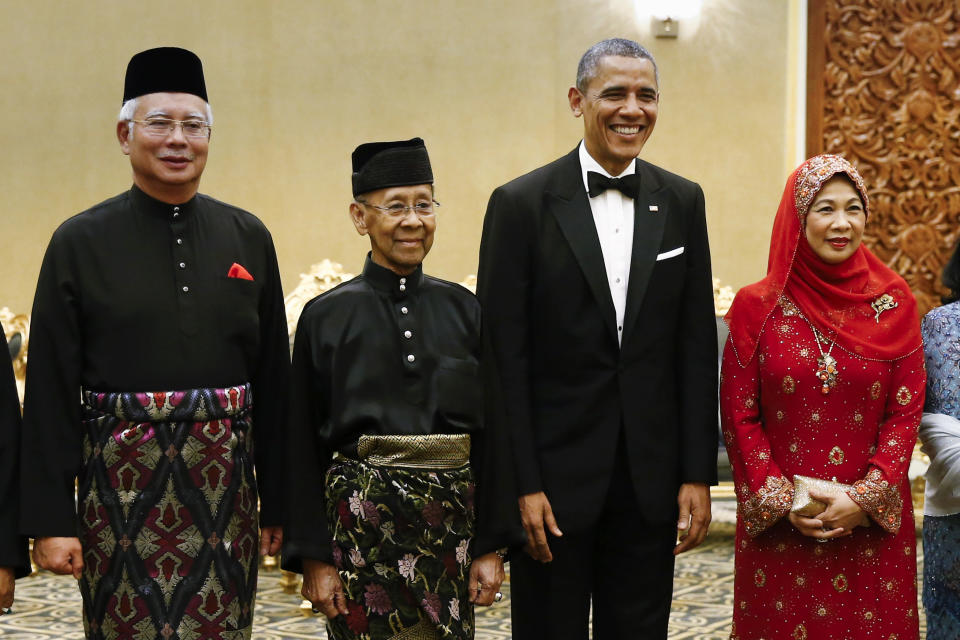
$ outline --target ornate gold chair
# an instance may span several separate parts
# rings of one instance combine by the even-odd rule
[[[354,277],[354,274],[346,272],[341,264],[325,259],[320,262],[311,265],[307,273],[300,273],[300,281],[296,288],[284,298],[284,302],[290,340],[292,345],[300,315],[306,303],[318,295]]]
[[[24,391],[27,356],[29,344],[29,314],[15,314],[7,307],[1,307],[0,312],[0,322],[3,326],[7,343],[11,351],[11,355],[19,398],[22,407]]]

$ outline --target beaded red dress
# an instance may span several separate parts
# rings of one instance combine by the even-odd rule
[[[819,283],[811,297],[809,289],[796,283],[799,262],[817,260],[805,239],[795,233],[820,185],[841,170],[851,175],[866,204],[862,182],[852,167],[834,156],[817,156],[791,176],[774,231],[774,242],[784,244],[771,249],[771,269],[767,279],[741,290],[727,319],[732,333],[724,352],[720,394],[723,433],[730,457],[738,499],[732,640],[916,640],[918,636],[915,533],[907,472],[924,401],[925,370],[915,303],[905,282],[891,272],[883,272],[872,255],[859,255],[861,280],[847,303],[815,298],[831,285]],[[848,494],[870,517],[872,526],[855,528],[851,536],[821,542],[800,534],[787,517],[793,500],[793,475],[805,475],[853,485]],[[829,384],[818,375],[818,362],[826,353],[836,361],[837,376]],[[817,303],[842,307],[843,314],[824,313]],[[887,293],[897,305],[874,303]],[[778,265],[777,251],[789,257],[789,263]],[[828,279],[833,276],[822,269],[813,275]],[[801,194],[803,180],[811,182]]]

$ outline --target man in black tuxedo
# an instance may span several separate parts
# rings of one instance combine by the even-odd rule
[[[478,288],[488,340],[499,374],[499,387],[487,391],[502,399],[501,415],[512,434],[521,518],[528,537],[527,552],[511,555],[513,634],[515,639],[584,640],[592,601],[595,640],[666,638],[675,555],[698,545],[705,537],[710,519],[709,485],[716,483],[717,425],[717,352],[703,192],[698,185],[636,158],[657,122],[659,94],[656,64],[648,51],[630,40],[612,39],[595,44],[580,60],[576,85],[567,94],[574,117],[584,117],[584,141],[568,155],[494,190],[488,205],[481,244]]]

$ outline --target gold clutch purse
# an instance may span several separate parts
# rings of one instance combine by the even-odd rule
[[[800,515],[808,517],[813,517],[820,514],[826,509],[827,505],[811,497],[809,493],[812,489],[815,493],[833,496],[838,496],[845,493],[853,487],[838,482],[798,475],[794,475],[794,498],[791,511]]]

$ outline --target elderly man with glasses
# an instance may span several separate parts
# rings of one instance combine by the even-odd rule
[[[364,144],[354,150],[352,220],[359,234],[369,236],[371,247],[362,274],[309,302],[300,319],[294,346],[289,436],[290,496],[283,557],[286,568],[304,573],[303,595],[328,617],[328,635],[337,640],[386,640],[392,638],[474,638],[473,604],[488,605],[498,600],[503,573],[501,547],[518,537],[519,525],[512,506],[509,471],[491,473],[506,439],[484,431],[480,377],[480,305],[464,287],[423,274],[422,263],[432,245],[437,222],[431,165],[422,139]]]
[[[128,66],[116,136],[133,169],[133,188],[65,221],[54,233],[42,264],[34,302],[21,454],[21,531],[36,538],[34,554],[38,566],[79,579],[86,638],[250,638],[259,555],[278,552],[281,541],[282,484],[279,477],[289,361],[285,316],[276,256],[270,234],[256,216],[197,193],[209,148],[212,119],[200,59],[186,49],[158,48],[135,54]],[[258,532],[258,494],[262,505]]]

